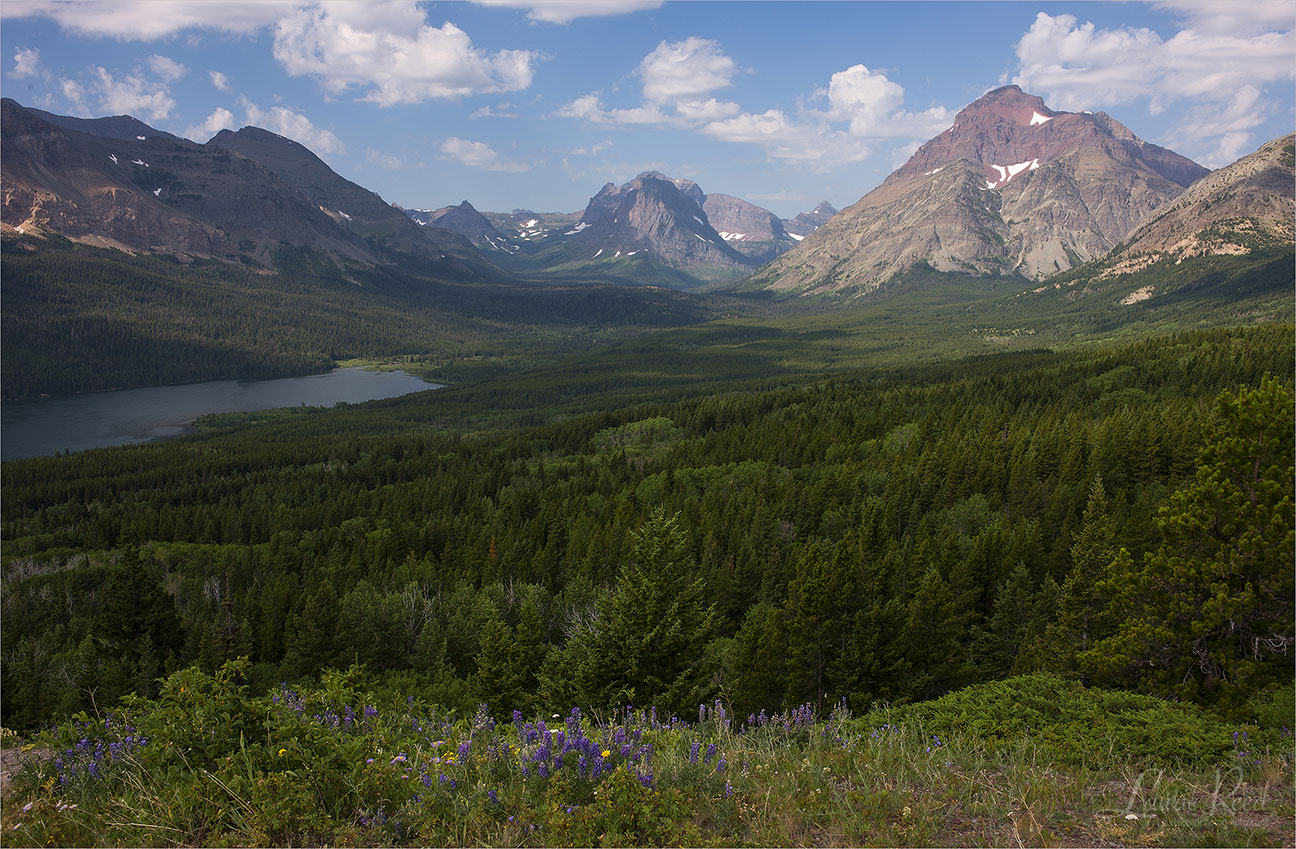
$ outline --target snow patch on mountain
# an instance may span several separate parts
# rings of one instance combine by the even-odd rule
[[[1053,119],[1052,116],[1044,116],[1037,112],[1033,112],[1032,117],[1029,123],[1030,126],[1035,126],[1044,124]]]
[[[994,182],[986,180],[987,189],[995,189],[1007,184],[1010,180],[1018,174],[1028,170],[1037,170],[1039,166],[1038,158],[1006,166],[994,164],[989,166],[999,173],[999,180]]]

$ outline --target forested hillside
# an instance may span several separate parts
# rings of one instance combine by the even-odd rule
[[[505,282],[490,285],[428,276],[426,270],[342,270],[324,254],[282,248],[275,271],[208,260],[181,261],[168,256],[133,256],[119,251],[74,245],[53,237],[40,241],[4,238],[3,396],[8,399],[225,377],[264,378],[325,371],[339,359],[396,357],[423,364],[452,378],[481,370],[463,361],[524,355],[529,364],[561,352],[581,350],[603,335],[703,321],[720,308],[672,291],[597,285],[539,287]]]
[[[453,708],[488,702],[491,713],[656,704],[666,716],[719,696],[740,716],[792,706],[928,699],[972,683],[1040,669],[1196,701],[1244,717],[1253,696],[1290,678],[1292,523],[1291,326],[1191,332],[1071,353],[1023,352],[936,365],[852,372],[820,381],[590,413],[488,432],[429,426],[442,399],[391,401],[165,443],[4,464],[3,722],[22,729],[130,693],[153,694],[157,677],[192,663],[213,671],[229,658],[247,655],[254,692],[358,661],[385,686]],[[465,394],[487,411],[490,395],[465,386]]]

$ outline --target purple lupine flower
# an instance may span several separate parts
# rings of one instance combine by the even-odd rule
[[[640,782],[644,787],[651,788],[654,779],[653,773],[651,771],[644,773],[638,773],[637,776]]]
[[[701,704],[699,707],[699,724],[705,721],[706,717],[707,709],[705,704]]]
[[[722,757],[720,757],[716,765],[716,772],[722,774],[725,772],[726,766],[726,760]]]
[[[733,794],[733,788],[731,782],[728,780],[726,780],[723,794],[725,798],[730,798]]]
[[[698,760],[698,755],[700,747],[700,741],[694,740],[690,748],[689,760],[691,764],[697,764]]]
[[[709,763],[711,758],[717,753],[717,746],[713,743],[708,744],[706,752],[703,758],[703,763],[704,765]]]
[[[488,798],[494,805],[499,803],[495,789],[488,790]]]
[[[374,706],[366,704],[363,709],[363,714],[366,719],[374,717],[378,714],[378,710]]]

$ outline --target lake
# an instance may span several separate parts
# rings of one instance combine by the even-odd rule
[[[101,447],[141,443],[193,432],[192,420],[206,414],[300,406],[332,406],[339,402],[358,403],[442,387],[400,371],[390,372],[367,371],[361,368],[345,368],[310,376],[264,380],[226,380],[91,393],[61,398],[6,402],[0,407],[0,459],[7,460]]]

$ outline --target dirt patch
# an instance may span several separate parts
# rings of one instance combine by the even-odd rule
[[[11,780],[23,767],[29,763],[47,759],[53,755],[51,750],[36,747],[25,750],[18,747],[13,747],[0,750],[0,798],[8,798],[11,790]]]

